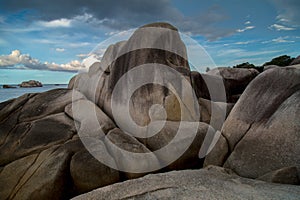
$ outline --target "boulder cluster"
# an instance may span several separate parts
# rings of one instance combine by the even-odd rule
[[[144,26],[134,32],[128,40],[109,46],[100,62],[94,62],[87,73],[78,74],[70,80],[69,89],[56,89],[41,93],[27,94],[0,104],[0,199],[7,199],[90,199],[132,199],[139,198],[158,199],[162,198],[205,199],[236,198],[243,199],[297,199],[300,195],[300,163],[300,65],[272,68],[260,73],[254,69],[228,68],[216,68],[204,74],[190,70],[185,46],[176,28],[166,23],[156,23]],[[163,153],[158,150],[168,147],[169,142],[174,144]],[[160,126],[156,135],[149,134]],[[138,84],[143,85],[135,89],[130,86]],[[132,72],[126,79],[122,79],[128,72]],[[141,65],[146,67],[139,71]],[[145,155],[150,159],[142,159]],[[98,158],[106,161],[101,163]],[[179,129],[181,134],[177,137]]]

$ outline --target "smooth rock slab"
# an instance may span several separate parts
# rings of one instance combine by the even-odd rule
[[[111,130],[115,128],[116,126],[112,120],[100,109],[97,105],[90,101],[81,99],[81,100],[76,101],[66,106],[64,110],[67,115],[71,117],[76,121],[80,122],[80,127],[78,131],[80,136],[86,136],[84,135],[103,137],[105,133],[106,134]]]
[[[99,161],[94,158],[87,150],[83,150],[76,153],[72,158],[70,166],[70,172],[77,192],[80,193],[86,192],[96,188],[101,187],[118,182],[119,182],[119,172],[105,165]]]
[[[233,103],[229,103],[217,102],[210,101],[202,98],[199,98],[200,116],[200,121],[204,122],[211,125],[212,126],[217,130],[221,130],[221,129],[226,118],[232,109],[234,105]]]
[[[64,107],[73,101],[75,101],[78,99],[84,99],[85,97],[80,93],[76,91],[72,92],[72,90],[64,89],[56,89],[52,90],[37,94],[28,100],[22,109],[19,117],[19,121],[22,122],[35,120],[46,116],[64,111]]]
[[[26,160],[22,159],[21,161],[15,161],[14,166],[15,163],[27,165],[31,165],[30,166],[23,175],[19,176],[16,173],[14,178],[9,178],[9,180],[18,179],[17,185],[6,185],[10,183],[4,183],[6,187],[11,187],[12,191],[9,197],[11,199],[57,199],[66,198],[67,194],[65,190],[67,182],[68,181],[67,176],[68,164],[71,156],[68,152],[59,150],[54,146],[42,152],[32,161],[30,156],[26,159],[30,162],[26,164]],[[10,167],[14,164],[11,164]]]
[[[164,127],[156,134],[151,137],[140,139],[139,140],[146,145],[146,147],[153,151],[162,164],[163,162],[169,170],[174,170],[185,169],[198,168],[202,167],[203,160],[199,156],[199,152],[201,148],[205,138],[207,134],[213,135],[215,132],[215,130],[207,124],[200,122],[179,122],[167,121]],[[148,132],[152,134],[153,130],[158,124],[163,122],[158,121],[153,123],[153,126],[148,127]]]
[[[194,200],[203,199],[226,199],[230,200],[235,199],[257,199],[261,200],[270,199],[287,199],[294,200],[299,199],[300,193],[300,186],[284,185],[268,183],[261,181],[253,180],[240,177],[225,169],[216,167],[208,167],[208,168],[197,170],[192,170],[176,171],[160,174],[156,174],[148,175],[142,178],[131,180],[97,189],[88,193],[73,198],[73,200],[84,200],[103,199],[107,200],[124,199],[196,199]]]
[[[0,191],[0,198],[2,199],[6,199],[9,197],[13,190],[18,184],[20,180],[24,175],[30,166],[34,163],[37,156],[37,154],[33,154],[33,155],[28,156],[17,160],[5,166],[0,175],[0,186],[1,184]]]
[[[284,168],[270,172],[256,179],[270,182],[277,183],[290,184],[299,185],[300,183],[300,177],[298,177],[298,172],[296,167],[286,167]]]
[[[154,171],[153,168],[159,169],[160,164],[158,160],[154,154],[145,146],[134,137],[130,135],[125,133],[121,129],[115,128],[109,132],[105,138],[104,142],[106,146],[109,153],[111,154],[115,161],[117,166],[120,171],[124,171],[125,175],[128,179],[135,178],[142,176],[149,172]],[[146,156],[147,154],[147,160]]]

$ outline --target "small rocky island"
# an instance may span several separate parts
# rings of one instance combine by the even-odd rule
[[[34,87],[43,87],[43,84],[41,82],[34,80],[30,80],[28,81],[23,81],[20,85],[19,83],[19,87],[25,88]]]
[[[0,103],[0,199],[101,199],[105,200],[114,199],[286,199],[299,200],[300,194],[300,65],[269,68],[267,66],[261,71],[243,68],[219,68],[213,69],[204,74],[190,70],[185,47],[176,28],[168,23],[156,23],[147,25],[135,31],[129,40],[116,43],[108,47],[101,61],[92,65],[88,72],[79,74],[70,80],[68,89],[56,89],[41,93],[27,94],[15,99]],[[163,81],[172,80],[165,85],[176,88],[183,99],[178,99],[173,92],[158,84],[146,84],[135,91],[130,97],[129,103],[122,97],[128,97],[128,86],[144,80]],[[164,67],[169,73],[162,72],[155,68],[151,71],[139,72],[127,79],[121,79],[129,70],[139,70],[140,65],[158,63]],[[115,112],[112,103],[128,110],[130,118],[143,128],[132,130],[129,124],[117,123],[120,117],[126,121],[125,109]],[[168,162],[170,156],[179,151],[188,140],[192,142],[174,162]],[[164,49],[176,46],[178,54],[157,48],[148,48],[147,44],[163,45]],[[163,119],[165,122],[156,135],[145,137],[138,136],[160,126]],[[185,98],[191,88],[195,93],[196,102]],[[114,99],[113,87],[121,86],[119,92],[121,98]],[[158,152],[170,143],[175,143],[174,147],[163,153]],[[159,29],[158,33],[145,31],[144,27]],[[164,166],[151,170],[143,170],[150,166]],[[134,45],[147,46],[128,51]],[[144,131],[143,127],[153,122],[152,126]],[[177,132],[180,128],[182,134],[177,137]],[[177,79],[175,74],[179,74],[183,79]],[[224,93],[216,92],[223,87]],[[100,157],[108,163],[100,162]]]
[[[15,86],[5,84],[6,85],[1,86],[5,89],[16,88]]]

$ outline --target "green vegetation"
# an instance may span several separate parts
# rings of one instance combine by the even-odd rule
[[[260,72],[264,71],[263,70],[263,67],[257,66],[255,66],[255,65],[248,62],[240,64],[239,64],[235,66],[232,67],[235,68],[249,68],[247,69],[252,68],[258,70]]]
[[[253,68],[257,67],[253,64],[251,64],[248,62],[240,64],[239,64],[235,66],[232,67],[234,68]]]
[[[275,65],[283,67],[285,66],[289,66],[295,58],[293,58],[287,55],[283,55],[272,59],[271,61],[265,63],[261,66],[255,66],[255,65],[248,62],[246,62],[232,67],[235,68],[253,68],[261,72],[263,71],[264,66],[271,65]]]
[[[290,65],[290,64],[294,59],[295,58],[290,58],[292,57],[285,55],[284,55],[274,58],[270,61],[263,64],[263,66],[272,65],[282,66],[286,66]]]

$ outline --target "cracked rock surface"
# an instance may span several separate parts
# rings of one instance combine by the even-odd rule
[[[110,46],[105,53],[101,62],[94,63],[87,73],[80,74],[70,80],[69,89],[57,89],[37,94],[27,94],[0,104],[0,199],[68,199],[95,189],[101,188],[76,199],[162,199],[217,199],[221,197],[229,199],[267,199],[299,198],[299,187],[287,184],[299,184],[300,140],[300,70],[299,66],[269,69],[257,76],[256,70],[230,69],[221,68],[219,76],[216,70],[204,75],[197,72],[191,72],[186,57],[186,49],[175,27],[166,23],[155,23],[144,27],[164,28],[157,36],[138,29],[128,41],[123,41]],[[178,91],[187,101],[180,106],[180,102],[172,92],[157,84],[147,84],[137,89],[132,95],[128,106],[123,98],[119,98],[117,104],[129,109],[132,120],[141,126],[153,121],[152,125],[141,131],[130,133],[131,125],[121,127],[116,118],[124,114],[122,109],[113,115],[111,105],[112,89],[124,74],[138,66],[146,63],[157,63],[165,65],[182,76],[178,85],[169,84],[170,88],[178,86]],[[115,55],[130,49],[131,45],[138,45],[142,42],[153,44],[178,46],[182,56],[160,49],[138,49],[122,54],[115,61]],[[140,73],[138,78],[133,77],[125,82],[121,94],[127,98],[127,86],[148,76],[152,80],[161,79],[164,83],[167,74],[155,70],[151,73]],[[218,165],[229,169],[211,167],[201,170],[192,170],[163,173],[173,170],[198,169],[204,165]],[[196,97],[195,102],[188,98],[188,89],[194,89]],[[168,145],[172,140],[174,145],[163,153],[156,151]],[[207,84],[217,90],[211,98]],[[155,135],[151,135],[151,130],[160,127],[162,121],[164,124]],[[95,157],[99,156],[109,163],[108,165],[98,161]],[[160,167],[162,163],[168,163],[161,168],[146,168],[152,165]],[[189,83],[193,87],[183,88],[183,82]],[[221,84],[224,88],[224,94],[218,92]],[[140,133],[147,134],[146,138],[138,137]],[[177,156],[178,152],[183,153],[168,162],[173,155]],[[183,134],[176,134],[180,126]],[[213,149],[203,160],[209,148]],[[146,153],[150,159],[142,160]],[[221,135],[216,142],[214,135]],[[146,173],[138,168],[149,169]],[[165,117],[160,108],[165,108]],[[271,184],[263,181],[286,184]],[[209,145],[215,141],[214,149]],[[199,110],[201,117],[196,115]],[[177,80],[172,75],[170,79]],[[162,174],[146,175],[150,173]],[[240,99],[235,103],[241,93]]]
[[[236,104],[226,120],[222,128],[222,137],[226,139],[226,144],[219,142],[208,156],[205,162],[206,165],[218,163],[220,165],[233,170],[241,176],[251,178],[257,178],[267,173],[287,167],[294,167],[298,169],[298,177],[300,174],[300,124],[299,118],[300,114],[300,71],[298,67],[286,67],[284,68],[277,68],[268,70],[261,74],[253,81],[249,85]],[[282,180],[283,183],[288,181]]]

